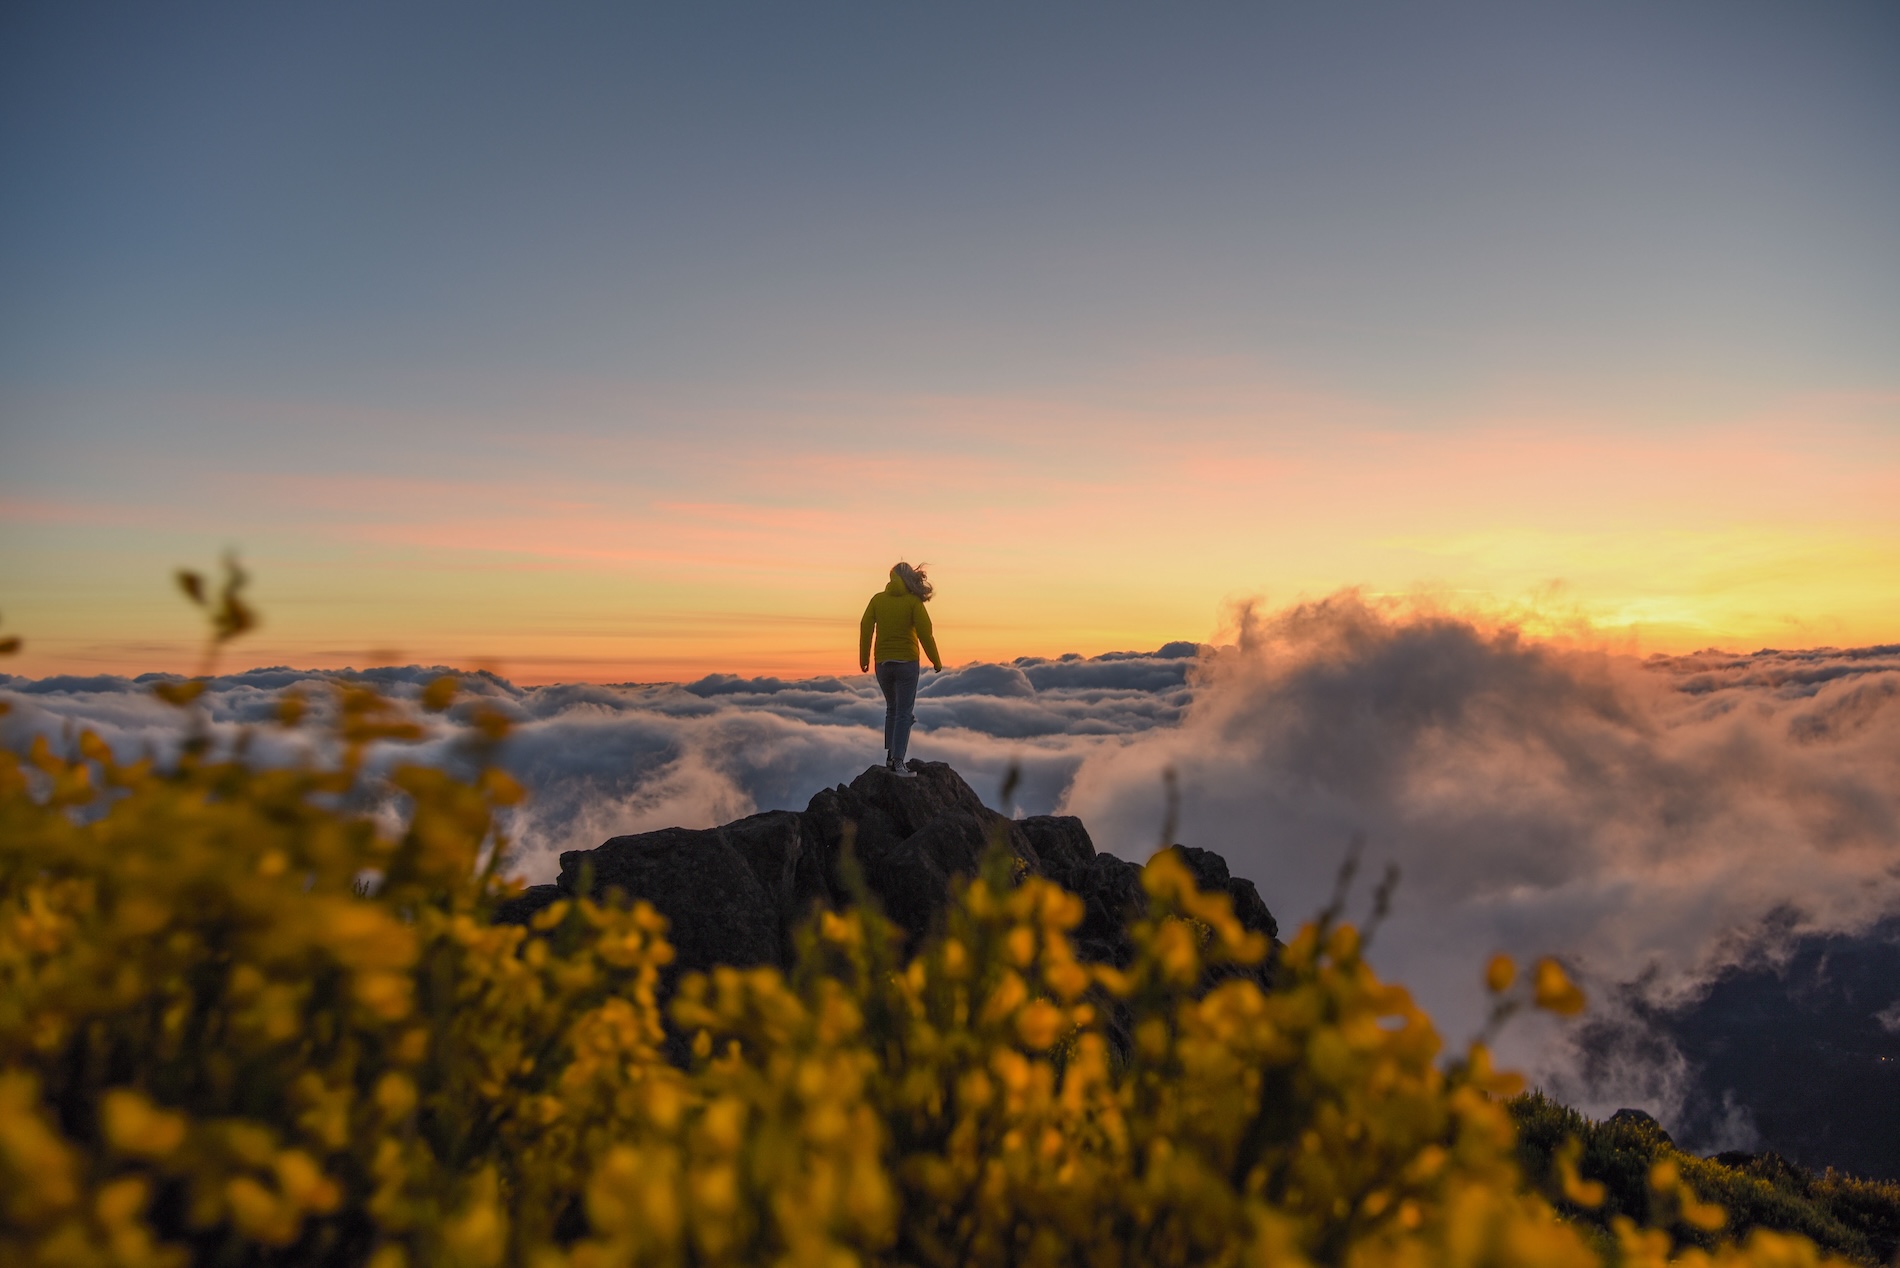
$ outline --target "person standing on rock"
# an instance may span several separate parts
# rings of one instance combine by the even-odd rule
[[[921,669],[920,646],[938,673],[942,668],[926,604],[935,591],[922,568],[899,562],[891,570],[887,587],[872,596],[860,621],[860,671],[870,672],[875,635],[876,678],[886,702],[885,732],[886,768],[901,776],[914,776],[904,763],[914,716],[913,710]]]

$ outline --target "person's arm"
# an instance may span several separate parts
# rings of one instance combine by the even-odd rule
[[[860,622],[860,635],[859,656],[861,672],[868,672],[870,667],[870,659],[875,618],[875,596],[868,602]]]
[[[922,601],[915,601],[914,606],[914,625],[923,649],[935,670],[941,672],[942,668],[941,659],[934,638],[932,623],[927,609]]]

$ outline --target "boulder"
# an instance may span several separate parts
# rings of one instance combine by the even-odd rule
[[[564,853],[557,883],[537,886],[497,906],[496,918],[524,924],[550,903],[586,888],[596,896],[615,889],[650,902],[669,919],[678,958],[668,976],[717,964],[791,963],[791,932],[818,906],[844,906],[854,895],[844,864],[847,848],[871,897],[912,940],[926,936],[948,903],[953,880],[974,875],[991,843],[1000,839],[1012,854],[1016,876],[1044,875],[1084,899],[1084,920],[1072,934],[1080,957],[1125,966],[1133,954],[1127,925],[1148,910],[1139,865],[1097,851],[1083,823],[1073,816],[1037,816],[1014,821],[990,808],[948,764],[912,761],[910,779],[873,766],[848,784],[819,790],[802,812],[770,811],[707,830],[671,829],[613,838],[596,849]],[[1278,927],[1252,882],[1231,876],[1223,857],[1210,850],[1176,846],[1200,887],[1228,893],[1242,925],[1274,937]]]
[[[867,800],[847,786],[841,785],[815,793],[801,817],[801,830],[806,847],[818,861],[826,894],[833,903],[841,904],[849,900],[850,892],[841,868],[841,858],[847,843],[862,867],[866,855],[875,855],[899,845],[904,837],[887,811]]]
[[[886,915],[913,939],[924,935],[948,902],[950,879],[927,850],[914,841],[906,841],[870,852],[861,860],[866,881]]]
[[[1226,886],[1236,917],[1244,927],[1251,931],[1262,933],[1270,940],[1277,940],[1278,930],[1277,921],[1259,894],[1255,882],[1242,878],[1230,878]]]
[[[1016,820],[1016,825],[1040,860],[1045,875],[1074,892],[1080,887],[1074,879],[1096,855],[1096,849],[1082,821],[1074,816],[1043,815]]]
[[[1110,853],[1096,853],[1076,875],[1072,890],[1086,901],[1085,917],[1072,935],[1079,958],[1124,966],[1132,959],[1133,947],[1127,932],[1127,925],[1147,912],[1147,895],[1141,884],[1141,868]]]
[[[948,901],[951,878],[973,876],[991,840],[1001,838],[1018,861],[1020,872],[1041,874],[1035,847],[1012,821],[988,807],[947,763],[912,762],[913,777],[901,777],[881,767],[868,768],[848,785],[822,790],[812,798],[801,818],[805,841],[820,865],[830,899],[841,904],[850,896],[838,863],[848,842],[870,889],[888,916],[913,938],[923,936]]]
[[[907,764],[915,776],[903,778],[881,767],[870,767],[849,786],[858,797],[888,814],[897,831],[908,840],[935,829],[933,840],[962,840],[975,843],[974,855],[968,860],[939,858],[940,867],[955,862],[946,872],[974,875],[976,863],[992,839],[1001,837],[1026,870],[1040,874],[1042,869],[1033,845],[1015,822],[985,805],[963,779],[946,763],[913,761]]]
[[[776,912],[781,942],[781,960],[790,961],[790,932],[815,906],[829,904],[833,896],[825,874],[824,861],[815,850],[807,850],[802,816],[794,812],[774,811],[754,815],[714,830],[745,860]]]
[[[957,811],[979,816],[989,815],[1003,818],[983,804],[980,798],[947,763],[913,761],[907,764],[915,775],[905,778],[880,766],[868,768],[849,784],[849,790],[864,801],[878,806],[890,816],[900,836],[908,837],[942,815]]]
[[[522,893],[499,903],[495,911],[495,921],[503,923],[528,924],[535,915],[557,901],[570,895],[557,884],[543,884],[529,887]]]
[[[960,811],[946,814],[926,824],[906,839],[905,844],[926,854],[946,878],[954,876],[974,877],[992,837],[987,825],[975,815]]]
[[[1277,922],[1259,895],[1253,881],[1232,877],[1223,857],[1209,849],[1177,845],[1171,847],[1179,853],[1195,877],[1197,886],[1204,891],[1226,892],[1230,898],[1235,916],[1246,930],[1265,934],[1270,939],[1277,938]]]
[[[765,892],[745,855],[735,848],[722,829],[694,830],[673,828],[611,839],[593,850],[563,852],[558,887],[569,894],[603,895],[618,889],[630,898],[648,900],[669,922],[669,937],[678,955],[667,976],[720,964],[740,966],[782,962],[784,953],[778,900]]]

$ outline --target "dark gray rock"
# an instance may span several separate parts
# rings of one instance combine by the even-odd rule
[[[950,878],[974,875],[992,839],[1001,839],[1008,845],[1021,873],[1041,872],[1035,848],[1011,820],[989,808],[947,764],[912,762],[913,777],[901,777],[881,767],[869,768],[848,785],[822,790],[812,798],[800,820],[807,850],[821,862],[830,901],[843,904],[850,897],[839,863],[848,842],[871,892],[887,914],[912,938],[923,937],[948,901]]]
[[[886,915],[913,939],[924,936],[949,900],[949,878],[928,852],[914,841],[905,841],[893,846],[872,851],[862,859],[866,880]]]
[[[968,812],[954,811],[934,819],[907,838],[905,844],[923,851],[946,877],[957,876],[974,877],[979,869],[979,864],[991,841],[990,825]]]
[[[496,919],[525,923],[549,904],[586,886],[594,895],[617,889],[650,902],[669,919],[678,958],[670,975],[717,964],[791,963],[791,931],[819,905],[842,906],[854,899],[844,860],[854,857],[865,890],[912,941],[927,936],[948,903],[953,880],[975,875],[990,844],[1001,840],[1012,855],[1014,876],[1044,875],[1084,899],[1084,919],[1072,935],[1081,958],[1126,966],[1133,954],[1127,926],[1148,911],[1139,865],[1097,851],[1083,823],[1072,816],[1039,816],[1013,821],[987,806],[947,763],[911,762],[912,778],[874,766],[848,784],[820,790],[802,812],[769,811],[709,830],[672,829],[614,838],[596,849],[562,854],[560,879],[499,904]],[[1250,881],[1232,877],[1222,856],[1206,849],[1175,847],[1201,887],[1229,894],[1242,925],[1273,937],[1277,925]]]
[[[534,916],[556,901],[569,896],[558,884],[543,884],[529,887],[521,894],[497,904],[494,917],[497,923],[528,924]]]
[[[1176,844],[1168,847],[1176,852],[1194,876],[1198,887],[1204,891],[1223,891],[1231,878],[1229,870],[1223,857],[1213,851],[1201,848]]]
[[[947,763],[913,761],[906,764],[916,774],[906,779],[880,766],[870,767],[851,782],[848,790],[867,803],[875,804],[890,817],[900,837],[908,837],[944,814],[961,811],[981,817],[987,815],[1003,818],[983,804],[980,798]]]
[[[826,893],[833,904],[843,904],[851,898],[840,864],[847,844],[861,866],[866,855],[894,848],[905,838],[887,812],[842,784],[834,788],[820,790],[811,800],[801,818],[801,829],[805,847],[817,861]]]
[[[781,960],[790,961],[790,931],[817,906],[831,902],[831,892],[825,876],[824,862],[816,851],[806,850],[802,817],[795,812],[777,811],[758,814],[715,829],[747,863],[776,910],[781,941]]]
[[[603,895],[615,890],[649,902],[669,920],[669,937],[678,955],[669,975],[725,964],[740,966],[781,962],[783,947],[777,901],[764,890],[748,861],[719,829],[694,830],[674,828],[612,839],[593,850],[562,853],[559,887],[568,893]]]
[[[1270,939],[1277,939],[1278,929],[1277,921],[1259,894],[1254,882],[1243,878],[1230,878],[1225,887],[1231,899],[1235,916],[1246,929],[1261,933]]]
[[[1016,823],[988,806],[947,763],[907,762],[914,775],[906,779],[878,766],[867,770],[851,783],[849,791],[888,815],[896,831],[906,839],[936,828],[932,841],[971,838],[975,843],[974,859],[964,862],[941,856],[938,860],[948,873],[974,875],[976,864],[992,839],[1001,838],[1027,871],[1040,874],[1042,869],[1034,847]],[[955,824],[954,829],[944,830],[944,824]]]
[[[800,817],[793,812],[777,811],[757,814],[714,829],[742,856],[767,894],[776,898],[791,898],[797,888],[799,867],[803,854]]]
[[[1140,882],[1141,868],[1110,853],[1097,853],[1075,874],[1079,884],[1073,889],[1086,903],[1085,917],[1073,936],[1079,957],[1125,967],[1132,957],[1133,949],[1126,926],[1147,912],[1147,895]]]
[[[1094,844],[1081,820],[1073,816],[1031,816],[1015,823],[1041,860],[1044,874],[1074,892],[1079,888],[1075,878],[1096,855]]]
[[[1176,844],[1172,848],[1179,854],[1195,878],[1197,887],[1204,891],[1224,892],[1229,895],[1235,916],[1245,929],[1265,934],[1269,939],[1277,938],[1277,922],[1259,895],[1253,881],[1232,877],[1224,858],[1213,850]]]

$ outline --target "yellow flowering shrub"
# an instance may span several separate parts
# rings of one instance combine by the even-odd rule
[[[906,958],[894,928],[867,906],[818,914],[800,931],[797,965],[687,975],[663,1005],[659,983],[671,956],[663,920],[644,904],[560,901],[522,928],[490,919],[505,883],[494,812],[521,794],[488,759],[506,723],[466,705],[472,778],[412,765],[386,776],[405,804],[400,832],[386,832],[361,808],[365,746],[419,737],[407,707],[340,683],[321,764],[260,770],[197,735],[171,767],[120,761],[93,735],[0,757],[0,1262],[25,1265],[308,1264],[430,1265],[967,1264],[1594,1264],[1605,1247],[1521,1176],[1506,1098],[1519,1088],[1477,1045],[1448,1065],[1433,1027],[1405,990],[1374,976],[1349,925],[1317,921],[1279,951],[1270,991],[1257,970],[1273,951],[1166,851],[1143,872],[1151,905],[1127,968],[1079,962],[1069,941],[1083,904],[1047,879],[1014,877],[1002,852],[958,890],[941,931]],[[1810,1242],[1756,1233],[1744,1244],[1682,1249],[1687,1263],[1791,1265],[1820,1262]],[[1622,1220],[1611,1252],[1627,1263],[1659,1262],[1680,1249],[1666,1232]],[[1582,999],[1553,963],[1527,985],[1543,1006],[1572,1012]],[[1698,1228],[1717,1228],[1720,1210],[1703,1204],[1679,1213]],[[424,708],[450,707],[452,683],[425,692]],[[1656,1176],[1674,1200],[1697,1201],[1675,1176]],[[1502,993],[1517,974],[1498,962],[1487,978]],[[283,723],[300,726],[306,701],[290,699]]]

